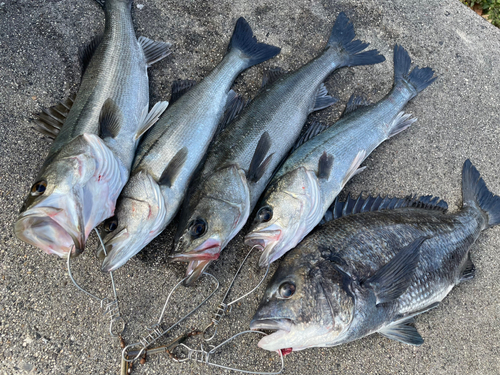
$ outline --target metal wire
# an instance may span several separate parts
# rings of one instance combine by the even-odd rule
[[[257,245],[252,247],[244,259],[234,276],[226,291],[226,292],[214,315],[210,324],[205,328],[203,332],[204,340],[207,342],[211,341],[216,335],[218,330],[218,326],[222,317],[228,314],[232,311],[232,305],[237,302],[246,297],[252,293],[260,286],[267,276],[270,268],[270,264],[268,264],[266,271],[263,277],[257,285],[253,289],[229,303],[225,303],[230,291],[232,288],[237,277],[246,261],[254,249],[259,247]],[[209,338],[205,338],[206,332],[214,325],[214,332]]]

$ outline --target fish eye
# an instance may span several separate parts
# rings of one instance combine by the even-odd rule
[[[107,219],[104,224],[104,229],[106,232],[110,232],[115,231],[118,225],[118,221],[116,217],[114,216]]]
[[[201,218],[197,218],[197,219],[191,221],[188,227],[189,227],[189,232],[192,237],[197,238],[201,237],[206,232],[207,226],[206,222],[205,220]]]
[[[279,287],[279,293],[282,298],[287,299],[291,297],[295,292],[296,288],[294,284],[289,282],[283,282]]]
[[[257,214],[258,221],[262,223],[263,222],[267,222],[271,220],[273,215],[273,211],[271,207],[269,206],[265,206],[261,208],[260,208]]]
[[[43,180],[37,182],[32,186],[31,191],[31,195],[34,196],[38,196],[42,195],[45,191],[47,186],[47,182]]]

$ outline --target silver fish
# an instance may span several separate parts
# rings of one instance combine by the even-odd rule
[[[327,45],[322,54],[298,70],[285,76],[273,77],[275,81],[266,86],[234,122],[229,125],[213,143],[209,150],[206,162],[198,178],[194,181],[192,191],[187,197],[185,205],[181,212],[173,253],[171,257],[172,261],[188,262],[186,285],[194,282],[211,261],[218,259],[221,251],[243,226],[276,167],[292,147],[299,135],[309,113],[328,107],[337,100],[327,95],[323,82],[338,67],[375,64],[386,60],[375,50],[362,52],[369,44],[354,39],[355,35],[353,26],[344,13],[339,13]]]
[[[263,338],[258,344],[261,348],[272,351],[283,349],[296,351],[311,347],[324,347],[338,345],[356,340],[376,332],[394,340],[413,345],[421,345],[424,341],[414,326],[409,325],[415,316],[438,306],[454,286],[474,277],[475,268],[471,260],[469,250],[482,231],[500,223],[500,198],[489,191],[476,168],[467,160],[464,164],[462,174],[463,207],[457,213],[446,215],[447,204],[429,196],[420,198],[408,197],[404,199],[373,197],[334,203],[331,214],[335,219],[319,227],[286,255],[270,282],[250,325],[251,329],[269,329],[278,331]]]
[[[113,214],[116,200],[128,177],[139,138],[156,120],[166,108],[167,102],[158,103],[148,115],[149,97],[147,67],[169,54],[169,44],[152,41],[143,37],[136,39],[131,17],[131,0],[109,0],[100,3],[104,8],[106,19],[104,34],[91,43],[82,56],[85,69],[77,96],[45,111],[37,123],[43,133],[55,138],[49,153],[26,199],[14,228],[17,238],[40,248],[47,253],[61,256],[76,255],[82,252],[90,231],[103,220]]]
[[[272,179],[261,201],[250,232],[246,235],[245,243],[251,246],[257,245],[263,249],[259,264],[264,267],[276,260],[299,243],[321,220],[328,208],[349,180],[363,169],[359,166],[367,156],[384,141],[408,128],[417,119],[411,119],[402,110],[407,103],[435,80],[434,73],[429,67],[421,69],[417,67],[410,72],[410,57],[404,48],[396,45],[394,49],[394,86],[390,93],[376,104],[368,106],[363,98],[352,96],[342,119],[303,144],[294,151]]]
[[[104,241],[108,254],[102,266],[103,271],[111,271],[121,266],[148,244],[155,237],[164,230],[178,210],[192,176],[203,157],[216,130],[226,107],[227,112],[233,112],[240,103],[231,89],[232,83],[241,72],[250,67],[272,58],[280,52],[279,48],[262,43],[258,43],[250,27],[243,17],[237,21],[230,43],[228,52],[218,66],[201,82],[190,89],[191,82],[182,82],[174,87],[175,92],[189,90],[174,103],[162,118],[151,130],[141,143],[135,159],[131,178],[125,187],[117,204],[116,214],[104,223],[105,236]]]

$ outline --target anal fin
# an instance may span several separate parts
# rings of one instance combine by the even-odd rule
[[[475,267],[470,257],[470,253],[469,252],[467,259],[461,272],[459,283],[460,281],[460,283],[465,281],[473,279],[475,276]]]
[[[63,101],[47,109],[43,110],[38,119],[35,119],[36,130],[52,139],[55,139],[63,125],[66,118],[73,104],[76,95],[74,94],[69,97]]]
[[[186,147],[181,148],[172,159],[164,170],[159,180],[159,185],[165,185],[171,187],[175,181],[178,175],[186,161],[188,155],[188,151]]]
[[[167,56],[171,53],[170,48],[171,44],[166,42],[154,41],[146,37],[142,36],[137,39],[142,48],[146,59],[146,63],[148,67],[162,59]]]
[[[147,112],[148,107],[146,106],[143,111],[141,118],[141,124],[135,136],[136,141],[138,139],[157,122],[159,118],[167,108],[169,104],[167,101],[161,101],[157,102],[149,112]]]
[[[403,248],[386,264],[382,267],[372,276],[362,282],[363,287],[372,289],[376,297],[376,305],[397,299],[407,290],[410,284],[420,257],[420,247],[427,237],[421,236]]]

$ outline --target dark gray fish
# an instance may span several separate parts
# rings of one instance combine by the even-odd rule
[[[363,169],[360,165],[376,147],[386,140],[408,128],[417,119],[411,119],[401,111],[407,103],[436,79],[432,69],[415,67],[410,73],[411,60],[405,49],[397,45],[394,49],[394,86],[390,93],[376,104],[369,105],[363,98],[352,96],[347,105],[343,118],[317,135],[308,140],[294,151],[275,175],[264,193],[251,229],[244,242],[250,246],[257,245],[263,249],[259,264],[263,267],[276,260],[299,243],[321,220],[328,208],[349,180]]]
[[[169,54],[169,43],[154,42],[144,37],[136,38],[131,17],[131,0],[107,0],[97,2],[104,7],[106,19],[104,34],[93,41],[83,52],[81,58],[84,65],[84,72],[77,96],[47,110],[41,115],[37,125],[41,132],[55,139],[47,157],[26,199],[14,228],[16,236],[22,240],[40,248],[47,253],[61,256],[76,255],[82,252],[90,231],[102,221],[113,214],[118,196],[128,178],[136,148],[140,138],[166,108],[167,102],[157,103],[148,114],[149,95],[147,67]]]
[[[308,236],[293,250],[286,255],[267,287],[264,297],[250,325],[251,329],[269,329],[278,331],[261,339],[258,346],[271,351],[282,349],[300,350],[311,347],[333,346],[349,342],[377,332],[391,339],[413,345],[422,345],[423,339],[411,324],[413,317],[438,306],[455,285],[474,277],[475,269],[468,251],[482,231],[500,223],[500,198],[489,191],[476,168],[466,159],[462,173],[463,208],[455,214],[444,214],[448,204],[428,196],[417,199],[411,196],[403,199],[373,197],[334,203],[330,217],[337,218],[319,227]]]
[[[104,225],[105,234],[104,243],[108,254],[102,266],[103,271],[111,271],[123,265],[166,228],[178,210],[194,172],[203,158],[223,116],[226,107],[226,113],[237,113],[237,108],[241,102],[230,88],[239,73],[250,67],[272,58],[280,52],[280,48],[262,43],[258,43],[250,27],[243,17],[237,21],[226,56],[203,81],[190,88],[195,83],[185,81],[175,84],[172,98],[187,90],[170,108],[145,137],[138,148],[131,176],[118,201],[115,215],[107,220]]]
[[[298,70],[285,76],[272,77],[271,81],[234,122],[229,125],[214,142],[209,150],[206,162],[199,176],[194,182],[181,213],[172,257],[172,261],[189,262],[186,285],[194,282],[211,262],[219,257],[221,251],[243,226],[277,166],[296,141],[309,113],[327,107],[337,101],[328,95],[322,82],[336,69],[345,66],[376,64],[386,59],[375,50],[362,52],[369,44],[354,39],[355,35],[353,26],[344,13],[339,13],[327,45],[322,54]]]

